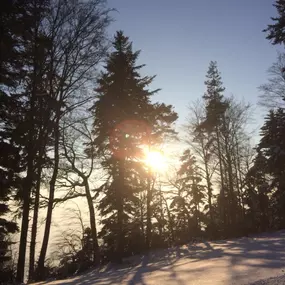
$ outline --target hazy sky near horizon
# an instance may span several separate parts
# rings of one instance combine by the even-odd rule
[[[109,30],[112,35],[117,30],[122,29],[133,43],[134,50],[141,50],[140,63],[147,64],[142,73],[149,75],[158,75],[151,87],[163,89],[153,99],[174,105],[180,117],[179,123],[183,123],[188,113],[187,107],[191,101],[195,100],[202,96],[205,90],[204,81],[210,60],[216,60],[226,88],[225,95],[232,95],[256,105],[258,98],[258,91],[257,87],[266,82],[268,69],[276,59],[277,46],[272,46],[262,31],[271,22],[270,17],[275,16],[276,12],[272,5],[275,0],[146,0],[142,1],[136,0],[108,0],[109,6],[118,10],[118,12],[113,12],[114,21]],[[260,110],[256,112],[260,115]]]

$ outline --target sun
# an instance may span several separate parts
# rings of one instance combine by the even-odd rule
[[[158,171],[164,170],[166,166],[166,161],[165,157],[162,152],[158,151],[146,151],[145,154],[145,158],[144,160],[145,164],[153,170]]]

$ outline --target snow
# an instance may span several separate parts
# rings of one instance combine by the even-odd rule
[[[285,275],[277,277],[276,277],[263,280],[258,281],[251,284],[249,285],[284,285],[285,283]]]
[[[152,252],[147,255],[139,257],[133,257],[127,260],[128,265],[120,266],[110,266],[104,269],[91,271],[79,276],[69,279],[49,282],[39,283],[53,285],[59,284],[66,285],[120,285],[133,285],[137,284],[144,285],[215,285],[235,284],[274,285],[285,284],[285,277],[281,275],[285,274],[285,231],[264,234],[257,237],[252,237],[223,241],[204,242],[193,245],[186,245],[163,250],[157,250]]]

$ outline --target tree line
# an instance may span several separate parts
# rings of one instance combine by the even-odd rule
[[[131,40],[121,31],[117,31],[113,38],[109,39],[107,30],[112,21],[111,11],[104,0],[24,0],[3,0],[1,6],[0,134],[0,271],[2,282],[15,281],[23,282],[28,264],[28,281],[42,280],[50,276],[62,277],[108,262],[123,262],[124,258],[156,248],[177,245],[201,239],[214,239],[236,237],[285,227],[285,116],[284,112],[285,76],[284,53],[280,52],[277,63],[271,67],[269,81],[260,87],[260,103],[269,110],[260,133],[260,142],[254,147],[250,139],[249,125],[251,106],[232,97],[227,97],[217,62],[211,61],[206,75],[205,92],[198,101],[190,104],[189,115],[183,135],[176,132],[175,126],[178,116],[172,105],[156,102],[153,96],[161,90],[151,90],[151,84],[156,77],[142,75],[143,64],[137,64],[140,52],[133,49]],[[47,255],[54,209],[79,197],[85,199],[88,210],[88,225],[84,224],[78,208],[81,231],[80,235],[68,234],[60,246],[62,252],[57,265],[49,266]],[[147,152],[158,149],[165,140],[186,146],[174,170],[160,177],[144,160]],[[272,44],[285,44],[284,17],[285,1],[277,0],[275,4],[278,14],[264,32]],[[12,258],[13,234],[19,234],[17,258],[15,267]],[[38,232],[40,211],[45,211],[44,233],[41,241]]]

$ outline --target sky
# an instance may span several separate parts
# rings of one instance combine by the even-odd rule
[[[109,30],[110,34],[114,34],[116,30],[123,30],[133,43],[134,50],[141,50],[140,63],[147,64],[142,73],[146,75],[158,75],[151,86],[154,89],[158,88],[162,89],[154,100],[174,105],[175,109],[179,114],[179,124],[183,124],[189,112],[188,108],[189,104],[202,96],[205,90],[204,81],[210,60],[216,60],[226,89],[225,95],[233,95],[239,99],[249,102],[256,106],[259,92],[257,87],[266,82],[268,69],[276,59],[277,53],[277,47],[271,45],[269,41],[265,39],[266,34],[261,31],[271,22],[270,18],[276,15],[276,10],[272,5],[274,0],[153,0],[109,0],[107,5],[118,10],[112,14],[115,20]],[[260,110],[255,108],[256,116],[256,123],[259,127],[262,122]]]

